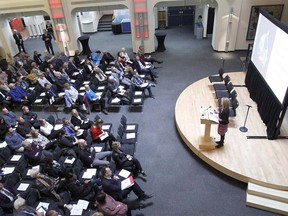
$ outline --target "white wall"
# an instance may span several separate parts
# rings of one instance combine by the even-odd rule
[[[23,17],[24,20],[27,28],[29,32],[30,36],[38,36],[43,34],[43,29],[47,28],[46,27],[46,24],[43,16],[41,15],[37,16],[33,16]]]
[[[15,43],[15,39],[14,41],[13,34],[11,28],[7,19],[2,19],[0,25],[1,30],[0,33],[0,39],[4,49],[6,53],[2,55],[6,56],[4,55],[9,52],[13,56],[17,54],[18,53],[18,49],[16,44]],[[25,47],[25,43],[24,41],[24,45]]]
[[[286,6],[283,11],[281,21],[285,23],[287,26],[288,22],[288,5],[287,0],[272,0],[274,1],[268,0],[242,0],[243,2],[241,11],[239,15],[240,22],[237,37],[237,41],[235,47],[236,50],[246,49],[248,48],[248,44],[254,42],[252,41],[246,41],[247,29],[248,29],[250,13],[251,11],[251,6],[263,5],[267,5],[282,4],[286,3]]]

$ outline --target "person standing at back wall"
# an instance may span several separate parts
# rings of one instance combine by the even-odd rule
[[[47,20],[46,27],[46,28],[48,32],[53,38],[55,40],[56,40],[55,37],[53,28],[52,24],[48,21]]]
[[[15,29],[13,31],[13,37],[17,46],[18,46],[19,53],[21,53],[22,50],[26,53],[24,46],[22,35]]]
[[[50,54],[54,55],[54,52],[53,47],[51,42],[52,38],[51,34],[49,34],[47,29],[44,29],[44,34],[42,35],[42,39],[45,43],[45,46],[47,50]]]

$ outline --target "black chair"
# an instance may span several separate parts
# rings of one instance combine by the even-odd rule
[[[127,123],[127,119],[125,115],[122,115],[121,120],[120,118],[120,122],[124,129],[124,132],[128,133],[132,132],[137,133],[138,131],[138,127],[140,126],[136,123]]]
[[[125,143],[126,145],[126,143],[131,144],[135,144],[137,140],[137,133],[133,132],[132,133],[128,133],[124,132],[124,129],[122,125],[120,124],[117,131],[118,135],[119,135],[120,141],[121,144]]]
[[[237,96],[237,92],[234,90],[233,90],[230,95],[230,107],[232,107],[232,104],[231,102],[234,98],[235,100]],[[222,107],[222,98],[219,98],[218,101],[218,107]]]
[[[217,99],[222,98],[231,98],[231,92],[232,92],[234,88],[232,82],[230,82],[229,84],[228,82],[227,89],[228,90],[221,90],[215,91],[215,94]]]
[[[231,100],[230,99],[231,105],[229,108],[230,112],[230,117],[235,117],[236,115],[236,109],[238,108],[239,104],[238,100],[235,98]]]
[[[125,153],[130,155],[134,155],[136,148],[136,143],[126,143],[122,142],[122,140],[119,135],[117,135],[116,140],[120,142],[121,144],[121,148]]]
[[[223,81],[224,69],[222,68],[220,68],[218,72],[218,75],[209,76],[208,78],[211,83],[216,82],[222,82]]]
[[[215,91],[220,90],[227,90],[227,86],[228,84],[231,80],[230,76],[228,75],[227,74],[224,78],[224,83],[219,83],[213,84],[213,87]]]

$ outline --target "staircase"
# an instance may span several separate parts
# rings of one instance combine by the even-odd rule
[[[114,15],[110,14],[112,15],[103,15],[100,19],[98,24],[98,28],[97,31],[112,31],[112,16]]]
[[[249,206],[261,209],[279,214],[286,215],[288,216],[288,191],[279,190],[266,187],[262,186],[252,183],[248,183],[246,204]]]

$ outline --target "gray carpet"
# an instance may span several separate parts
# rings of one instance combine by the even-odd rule
[[[133,215],[158,216],[188,216],[195,215],[199,216],[248,215],[276,215],[271,213],[252,208],[246,206],[246,189],[247,185],[224,175],[203,162],[189,150],[179,136],[175,127],[174,112],[176,101],[179,95],[187,86],[200,79],[216,73],[222,62],[219,58],[225,58],[225,71],[241,71],[243,67],[240,57],[245,56],[247,52],[241,51],[226,53],[214,52],[211,45],[211,39],[196,40],[192,28],[184,28],[166,29],[167,35],[165,41],[166,51],[162,53],[154,53],[153,56],[164,61],[159,70],[158,86],[152,89],[156,99],[146,99],[142,112],[129,112],[126,106],[122,106],[119,113],[111,113],[107,116],[100,115],[107,122],[113,123],[114,134],[116,134],[121,115],[125,114],[130,122],[136,122],[140,123],[140,129],[136,152],[136,156],[142,164],[148,176],[146,182],[141,179],[135,179],[146,192],[155,194],[152,199],[153,205],[140,211],[134,211]],[[130,34],[113,35],[112,32],[101,32],[90,35],[90,50],[107,50],[115,56],[121,47],[125,47],[132,58],[131,38]],[[29,39],[25,44],[29,53],[33,51],[32,47],[43,48],[44,44],[38,39]],[[92,113],[89,117],[93,118],[97,113]],[[39,113],[39,116],[46,116],[46,113]]]

